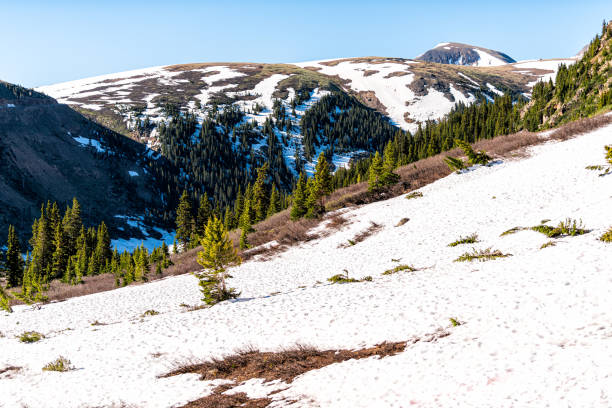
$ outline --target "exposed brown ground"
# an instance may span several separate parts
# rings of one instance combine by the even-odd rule
[[[214,358],[207,361],[180,366],[161,378],[190,373],[196,373],[201,375],[200,380],[226,379],[234,382],[216,388],[212,394],[185,405],[181,408],[198,408],[242,406],[251,407],[267,407],[273,400],[269,398],[249,399],[244,393],[232,394],[222,394],[238,384],[251,379],[258,378],[268,381],[280,380],[286,383],[290,383],[297,377],[309,371],[319,369],[326,366],[352,359],[360,359],[372,357],[382,358],[395,355],[405,350],[407,346],[420,342],[434,342],[441,338],[448,336],[450,332],[444,329],[439,329],[435,333],[426,335],[421,338],[416,337],[408,341],[392,342],[384,342],[373,347],[355,350],[327,350],[323,351],[310,347],[298,345],[292,348],[274,352],[261,352],[255,349],[246,349],[222,358]]]

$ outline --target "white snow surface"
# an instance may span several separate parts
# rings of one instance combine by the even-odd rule
[[[479,54],[479,59],[474,65],[479,67],[496,66],[506,65],[507,62],[486,52],[482,50],[477,48],[473,48],[474,51]]]
[[[326,237],[301,245],[266,261],[251,260],[232,270],[230,284],[241,292],[240,298],[205,309],[187,312],[179,304],[200,304],[197,280],[189,274],[45,305],[38,309],[17,305],[13,314],[0,314],[0,369],[13,365],[23,368],[12,375],[0,375],[0,407],[85,407],[102,406],[173,407],[207,395],[220,381],[200,381],[196,374],[157,379],[181,362],[223,355],[249,345],[268,352],[300,342],[324,349],[355,349],[383,342],[417,339],[444,327],[451,334],[434,342],[417,342],[393,357],[346,361],[300,375],[290,384],[265,384],[255,378],[239,388],[253,396],[267,395],[272,389],[287,388],[270,396],[276,407],[286,406],[288,400],[297,400],[293,407],[502,407],[551,406],[611,407],[612,403],[612,287],[611,246],[596,239],[612,224],[612,179],[584,169],[588,164],[604,164],[603,146],[612,143],[612,125],[568,141],[534,147],[531,157],[453,174],[421,189],[424,197],[407,201],[403,196],[344,211],[350,224]],[[581,219],[592,232],[582,236],[559,238],[555,247],[539,249],[549,239],[533,230],[500,237],[510,227],[538,225],[545,218],[555,224],[566,217]],[[486,262],[456,263],[452,260],[473,247],[498,249],[514,256]],[[374,281],[331,286],[325,279],[345,270],[353,277],[372,276]],[[71,360],[75,370],[63,373],[40,371],[43,366],[61,355]],[[368,227],[372,221],[382,225],[382,231],[353,246],[338,247]],[[23,344],[14,337],[27,330],[38,330],[46,337],[37,343]],[[476,232],[480,243],[448,248],[447,243]],[[411,264],[420,270],[383,276],[382,272],[399,264]],[[411,219],[402,227],[394,227],[404,216]],[[450,317],[465,323],[451,328]],[[160,315],[140,317],[151,308]],[[96,321],[107,325],[91,326]]]

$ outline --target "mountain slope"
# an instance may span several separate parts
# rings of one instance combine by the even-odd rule
[[[157,67],[108,75],[37,88],[95,120],[158,150],[163,148],[159,135],[159,123],[167,122],[179,111],[192,113],[199,125],[211,118],[220,126],[219,115],[228,110],[240,113],[235,121],[216,128],[227,137],[249,130],[245,150],[253,149],[249,157],[270,157],[268,146],[271,132],[276,135],[286,167],[295,173],[298,162],[305,162],[307,171],[312,170],[313,160],[324,150],[335,166],[346,166],[351,158],[364,152],[382,149],[380,141],[388,140],[398,129],[390,129],[390,125],[414,132],[420,124],[443,117],[458,102],[469,104],[483,98],[492,99],[506,91],[516,96],[529,93],[536,79],[553,71],[491,67],[483,68],[446,65],[397,58],[367,57],[307,62],[295,64],[205,63]],[[329,140],[322,135],[324,129],[304,126],[303,120],[309,110],[331,93],[346,101],[343,108],[329,105],[329,100],[322,101],[329,107],[327,125],[344,126],[337,133],[343,137]],[[347,126],[350,121],[363,120],[363,115],[371,116],[363,104],[385,116],[371,117],[367,129],[387,129],[374,140],[364,126]]]
[[[516,61],[507,55],[498,51],[470,45],[466,44],[451,42],[440,43],[440,44],[416,58],[418,60],[443,64],[464,65],[482,67],[487,67],[503,65],[516,62]]]
[[[14,224],[22,237],[30,231],[32,219],[39,216],[40,205],[48,200],[55,201],[62,206],[77,197],[81,204],[86,224],[92,225],[103,220],[108,224],[114,236],[134,236],[144,238],[145,234],[137,227],[130,226],[125,217],[141,220],[147,215],[145,224],[149,226],[158,224],[149,217],[159,215],[163,208],[156,183],[147,169],[151,159],[150,152],[138,143],[111,131],[87,119],[70,108],[42,94],[0,81],[0,229],[3,242],[8,224]]]
[[[484,406],[609,406],[612,323],[612,285],[609,275],[609,245],[596,239],[610,226],[611,178],[584,169],[587,164],[603,164],[603,149],[612,130],[610,126],[565,142],[545,144],[530,150],[531,158],[511,160],[449,176],[421,189],[423,197],[411,200],[400,197],[343,211],[350,224],[325,238],[313,240],[272,259],[255,259],[233,269],[229,285],[242,292],[240,299],[190,311],[179,304],[198,305],[201,297],[195,277],[186,275],[43,306],[39,310],[17,305],[13,314],[0,318],[0,349],[0,367],[21,367],[0,380],[0,391],[6,404],[53,407],[104,406],[176,407],[211,393],[221,381],[201,381],[199,373],[159,378],[180,364],[224,356],[249,346],[267,352],[302,343],[325,349],[359,349],[386,341],[409,341],[405,350],[394,356],[347,361],[303,374],[290,383],[249,380],[228,392],[245,392],[252,398],[270,397],[276,406],[333,407],[405,406],[406,401],[417,407]],[[550,239],[530,229],[499,237],[511,227],[539,225],[544,218],[555,224],[567,217],[583,220],[590,232],[583,236],[555,238],[556,246],[540,249]],[[452,262],[473,246],[481,250],[491,246],[513,256],[486,262]],[[71,360],[76,370],[60,374],[41,371],[41,367],[61,355]],[[329,284],[325,279],[344,270],[356,279],[370,274],[372,282]],[[345,244],[370,226],[372,221],[382,226],[379,232],[352,246]],[[47,336],[37,343],[25,344],[14,338],[26,330],[36,330]],[[480,242],[471,245],[448,247],[455,239],[476,232]],[[402,264],[412,264],[417,271],[383,275],[384,271]],[[452,317],[463,324],[452,328],[448,319]],[[408,223],[396,228],[399,219],[410,216]],[[142,316],[146,310],[156,310],[160,315]]]

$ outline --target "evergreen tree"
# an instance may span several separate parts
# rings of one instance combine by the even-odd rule
[[[378,190],[384,186],[384,182],[382,177],[383,173],[383,165],[382,160],[379,153],[376,152],[371,162],[369,169],[369,176],[368,181],[369,187],[367,188],[371,191],[375,191]]]
[[[6,258],[4,266],[7,274],[7,288],[16,287],[22,284],[23,278],[23,261],[21,253],[21,246],[18,238],[16,234],[15,229],[12,225],[9,224],[7,245]]]
[[[381,177],[383,184],[388,185],[397,183],[400,177],[393,171],[397,166],[397,152],[393,143],[389,142],[385,148],[384,154],[383,171]]]
[[[323,211],[322,205],[320,203],[320,193],[321,189],[318,182],[315,177],[313,177],[308,179],[306,189],[307,195],[305,203],[306,211],[305,218],[315,218],[319,216]]]
[[[211,215],[211,209],[209,200],[208,196],[206,192],[200,196],[199,206],[198,207],[196,225],[197,225],[196,230],[198,237],[203,237],[204,233],[208,220]]]
[[[253,186],[253,195],[251,203],[252,203],[254,216],[253,222],[256,223],[265,219],[268,205],[268,197],[265,184],[269,167],[268,163],[265,163],[263,166],[257,169],[257,178]]]
[[[203,297],[203,301],[208,304],[212,305],[225,300],[238,297],[240,295],[232,288],[227,288],[226,283],[226,279],[231,277],[227,272],[228,267],[240,264],[241,260],[237,254],[222,223],[218,218],[215,217],[208,222],[204,236],[201,240],[202,251],[198,252],[198,263],[203,267],[203,271],[197,274]]]
[[[180,245],[187,249],[189,246],[190,239],[192,235],[194,224],[193,219],[191,202],[186,191],[184,191],[181,197],[176,213],[176,237]]]
[[[55,249],[53,254],[52,267],[52,279],[64,277],[66,271],[69,257],[69,251],[70,249],[68,241],[68,237],[65,233],[62,223],[58,223],[55,228],[54,237],[54,241]]]
[[[244,249],[248,247],[247,235],[252,229],[251,215],[250,206],[250,200],[246,199],[245,202],[243,212],[240,218],[239,226],[241,230],[240,242],[239,243],[240,249]]]
[[[314,177],[316,181],[316,185],[318,189],[317,194],[320,198],[326,195],[331,193],[332,189],[332,179],[328,163],[326,158],[323,152],[321,152],[318,158],[317,164],[315,168],[315,172]]]
[[[275,186],[273,184],[272,189],[270,196],[270,201],[269,206],[267,212],[267,217],[269,217],[278,212],[281,211],[281,198]]]
[[[296,220],[303,217],[306,213],[307,209],[306,204],[306,200],[308,192],[306,187],[307,183],[306,176],[303,172],[299,177],[297,182],[296,187],[292,195],[293,198],[292,203],[292,207],[290,212],[290,216],[291,220]]]

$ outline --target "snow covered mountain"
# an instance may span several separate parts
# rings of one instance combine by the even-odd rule
[[[202,63],[157,67],[106,75],[37,88],[105,125],[156,148],[158,142],[156,130],[143,134],[134,134],[134,120],[146,118],[154,125],[169,119],[165,104],[172,104],[183,110],[192,112],[202,121],[212,106],[222,109],[231,105],[237,106],[246,113],[243,121],[256,122],[260,129],[273,111],[275,100],[285,109],[292,125],[290,130],[280,132],[278,136],[287,141],[285,155],[288,167],[292,168],[296,150],[301,148],[304,135],[299,123],[306,111],[327,94],[337,92],[356,97],[360,102],[387,116],[394,125],[414,132],[420,123],[441,118],[458,102],[469,104],[483,97],[491,99],[505,92],[528,94],[535,80],[554,71],[533,70],[523,67],[519,70],[511,66],[491,67],[454,66],[399,58],[368,57],[316,61],[293,64],[221,63]],[[361,153],[358,149],[333,156],[335,165],[345,165],[354,154]],[[263,134],[259,146],[266,146]]]
[[[17,305],[14,313],[0,317],[0,405],[63,408],[90,406],[176,407],[212,394],[222,384],[225,395],[243,392],[246,399],[259,399],[260,406],[329,407],[423,407],[610,406],[612,351],[612,281],[610,277],[610,245],[597,239],[610,225],[612,177],[601,177],[584,166],[605,164],[602,146],[612,143],[611,125],[563,142],[551,142],[529,149],[527,158],[502,158],[490,167],[476,167],[421,188],[422,197],[409,200],[401,197],[340,211],[349,223],[326,237],[310,241],[270,259],[255,258],[233,269],[229,285],[242,293],[239,299],[207,308],[187,307],[201,304],[196,278],[188,274],[33,308]],[[275,352],[300,342],[324,350],[358,350],[385,342],[407,341],[405,347],[395,355],[348,360],[311,370],[292,379],[202,380],[200,373],[160,377],[180,366],[222,357],[248,347]],[[556,225],[567,218],[581,219],[589,233],[551,239],[530,228],[499,236],[516,226]],[[510,256],[483,262],[453,262],[471,248],[492,248]],[[61,355],[70,360],[74,369],[63,373],[40,370]],[[344,272],[357,279],[370,275],[372,280],[345,284],[328,284],[327,277]],[[375,222],[381,229],[356,245],[345,245]],[[25,331],[38,331],[45,337],[30,345],[17,339]],[[478,234],[474,244],[451,246],[447,244],[470,234]],[[412,265],[415,270],[384,274],[400,265]],[[326,229],[324,223],[311,233]],[[538,135],[546,141],[550,132]],[[397,227],[403,217],[410,220]]]
[[[450,42],[444,42],[437,45],[432,49],[417,57],[416,59],[419,60],[444,64],[463,65],[482,67],[487,67],[498,66],[517,62],[509,56],[501,52],[485,48],[460,43]]]

